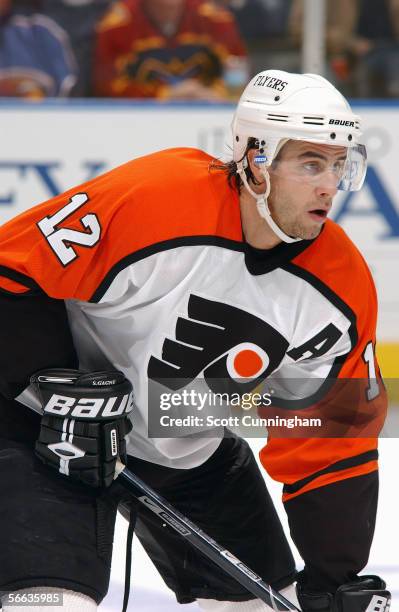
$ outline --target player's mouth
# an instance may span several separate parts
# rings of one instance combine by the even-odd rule
[[[326,219],[328,214],[328,210],[319,208],[321,209],[316,209],[309,211],[308,212],[312,219],[313,220],[319,223],[323,223]]]

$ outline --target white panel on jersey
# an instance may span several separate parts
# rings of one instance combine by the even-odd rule
[[[329,372],[336,357],[347,353],[350,348],[349,330],[351,322],[341,310],[308,282],[288,271],[277,269],[263,275],[251,275],[246,267],[243,253],[216,246],[200,246],[176,247],[150,256],[127,267],[117,275],[98,304],[72,300],[67,303],[75,344],[80,358],[80,366],[89,369],[114,367],[121,370],[133,384],[136,402],[133,414],[134,428],[129,437],[128,453],[160,464],[178,468],[188,468],[203,463],[218,446],[218,439],[201,437],[198,433],[185,438],[148,438],[148,365],[151,358],[159,372],[163,370],[173,376],[184,377],[185,355],[192,361],[204,359],[202,371],[233,351],[239,345],[260,344],[259,358],[268,377],[273,370],[278,377],[314,379],[315,389]],[[327,324],[333,325],[339,338],[323,356],[312,360],[306,351],[296,362],[287,354],[321,332]],[[171,350],[180,365],[162,356],[166,348]],[[187,341],[184,334],[195,332],[196,341]],[[184,330],[177,340],[177,324]],[[287,382],[287,398],[292,393]],[[206,361],[207,350],[212,357]]]

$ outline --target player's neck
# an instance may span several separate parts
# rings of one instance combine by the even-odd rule
[[[240,200],[241,220],[244,236],[247,243],[255,248],[262,249],[270,249],[278,245],[281,241],[274,233],[268,225],[265,220],[261,218],[257,209],[255,198],[248,193],[246,189],[242,189],[240,196]]]

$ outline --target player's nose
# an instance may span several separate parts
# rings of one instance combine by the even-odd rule
[[[331,198],[331,197],[335,196],[338,190],[338,182],[337,177],[335,173],[331,171],[326,171],[322,176],[316,188],[316,192],[318,196]]]

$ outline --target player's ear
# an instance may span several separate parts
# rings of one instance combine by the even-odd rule
[[[248,164],[251,170],[253,175],[258,183],[264,183],[264,177],[260,169],[260,165],[255,158],[259,157],[259,150],[254,148],[249,150],[247,154]]]

